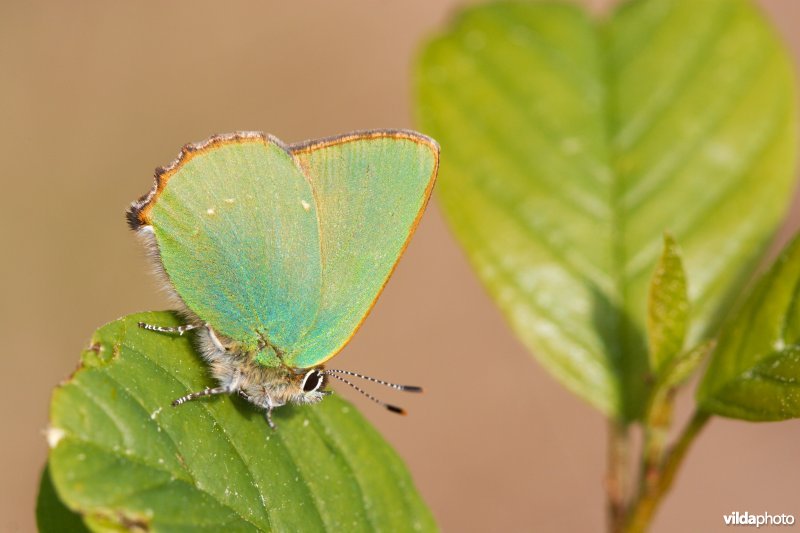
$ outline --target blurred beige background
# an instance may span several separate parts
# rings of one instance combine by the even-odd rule
[[[4,346],[0,358],[2,426],[0,465],[0,532],[34,530],[34,497],[47,450],[43,437],[51,388],[74,369],[79,353],[97,326],[130,312],[167,307],[148,272],[142,248],[123,222],[125,205],[150,188],[153,168],[171,161],[181,144],[236,129],[262,129],[290,142],[362,128],[410,127],[409,65],[421,39],[442,27],[458,0],[371,1],[129,2],[91,0],[84,2],[5,2],[0,8],[0,152],[4,196],[0,222],[2,240],[0,326]],[[350,346],[337,358],[337,365],[389,379],[426,385],[428,393],[418,398],[383,395],[408,407],[410,417],[394,417],[362,399],[354,400],[405,458],[442,528],[448,531],[598,531],[604,523],[603,490],[605,427],[602,417],[556,384],[514,340],[452,240],[434,202],[378,306]],[[736,511],[800,514],[800,423],[756,424],[715,420],[698,442],[656,521],[656,532],[722,530],[722,514]],[[796,63],[800,57],[800,4],[789,0],[760,1],[789,43]],[[796,210],[783,235],[800,222]]]

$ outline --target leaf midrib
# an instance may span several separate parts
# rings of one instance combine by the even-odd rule
[[[610,362],[620,371],[612,374],[612,378],[618,381],[618,416],[625,422],[637,418],[638,413],[634,411],[637,402],[629,402],[627,397],[637,392],[632,386],[636,378],[628,370],[633,354],[627,353],[627,342],[628,328],[624,315],[628,307],[627,279],[625,269],[626,260],[625,239],[624,184],[620,170],[620,154],[613,140],[619,113],[616,107],[618,89],[612,61],[608,21],[604,24],[597,22],[591,26],[595,33],[596,50],[599,56],[599,74],[603,83],[601,111],[603,137],[606,168],[610,168],[609,204],[611,216],[611,229],[609,237],[612,285],[615,293],[610,303],[616,306],[614,340],[617,353],[609,347]]]
[[[617,322],[613,337],[618,351],[618,378],[622,387],[622,416],[632,419],[638,417],[636,397],[636,389],[641,380],[640,371],[648,372],[649,366],[646,353],[638,354],[634,351],[641,348],[634,345],[629,323],[625,318],[631,307],[630,295],[631,283],[642,275],[642,270],[628,274],[629,259],[635,258],[635,254],[628,258],[626,227],[630,223],[629,206],[634,212],[641,201],[630,207],[625,200],[629,191],[626,185],[626,175],[622,168],[622,162],[626,153],[633,151],[646,133],[657,126],[668,111],[668,106],[657,106],[641,119],[632,118],[623,126],[616,104],[618,100],[618,81],[615,75],[621,65],[613,63],[612,46],[613,33],[610,26],[598,23],[593,26],[596,32],[604,92],[602,117],[605,134],[607,166],[611,169],[610,206],[612,221],[612,230],[610,236],[612,275],[618,307],[616,316]],[[716,17],[711,31],[703,32],[704,38],[682,70],[670,92],[673,96],[686,90],[692,80],[692,73],[707,63],[709,55],[733,17],[733,5],[726,4],[719,8],[723,13]],[[737,101],[737,97],[730,97],[725,112],[720,112],[720,117],[709,127],[713,130],[723,121]],[[639,122],[638,134],[624,142],[619,141],[631,122]],[[743,82],[744,76],[737,85],[737,94],[747,90],[749,85]],[[756,159],[765,142],[756,144],[752,159]],[[639,57],[654,40],[650,39],[644,47],[635,53]],[[671,170],[670,176],[685,165],[684,161]],[[659,180],[660,186],[669,183],[669,177]],[[754,60],[751,69],[764,67]],[[723,196],[731,191],[732,185],[722,191]],[[662,20],[668,16],[669,10],[665,10]],[[698,144],[693,150],[699,150],[703,144]],[[746,174],[737,169],[734,174]]]

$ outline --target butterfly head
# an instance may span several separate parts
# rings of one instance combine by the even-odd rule
[[[286,367],[270,368],[261,366],[255,363],[243,365],[240,358],[217,361],[213,366],[215,375],[226,388],[237,393],[252,403],[265,409],[271,409],[288,404],[304,405],[317,403],[330,393],[326,388],[328,377],[321,366],[304,369]]]
[[[412,392],[422,392],[421,387],[406,385],[400,385],[374,378],[355,372],[337,369],[325,369],[322,365],[307,369],[295,369],[290,371],[289,384],[286,388],[286,397],[283,403],[288,402],[299,404],[308,404],[320,402],[325,395],[332,394],[330,390],[325,390],[330,378],[334,378],[346,384],[376,403],[395,413],[406,414],[403,409],[394,405],[383,402],[362,389],[344,376],[356,377],[401,391]]]
[[[290,391],[291,397],[287,399],[292,403],[301,404],[308,404],[320,402],[324,396],[331,393],[325,389],[328,382],[328,378],[323,369],[324,368],[320,366],[304,370],[298,370],[290,378],[291,383],[287,390]]]

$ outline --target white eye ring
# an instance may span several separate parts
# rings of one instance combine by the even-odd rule
[[[303,392],[308,393],[317,391],[323,383],[322,374],[316,369],[310,369],[306,374],[304,378],[302,383],[301,388]],[[307,387],[309,378],[313,376],[317,383],[314,383],[313,387],[309,389]]]

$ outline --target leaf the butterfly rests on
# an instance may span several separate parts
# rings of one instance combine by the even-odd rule
[[[388,531],[435,531],[433,518],[414,487],[409,472],[397,454],[352,405],[335,396],[315,406],[289,406],[277,412],[278,431],[269,430],[258,411],[239,399],[193,402],[179,409],[170,408],[167,401],[186,390],[198,390],[214,384],[188,336],[158,335],[137,327],[139,321],[175,327],[181,319],[170,312],[133,314],[101,327],[92,337],[91,347],[82,353],[80,369],[55,390],[51,401],[49,439],[49,476],[60,501],[74,512],[79,512],[91,530],[206,531],[368,531],[383,527]],[[40,525],[50,524],[53,511],[63,518],[59,528],[44,529],[48,532],[68,531],[67,511],[58,503],[46,479],[38,508],[51,514],[40,518]]]

